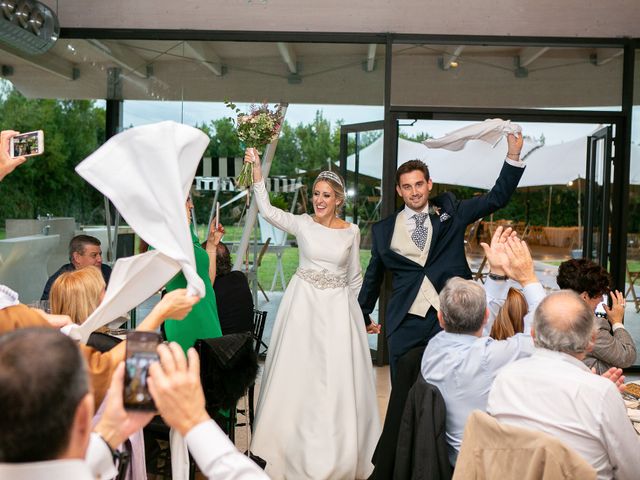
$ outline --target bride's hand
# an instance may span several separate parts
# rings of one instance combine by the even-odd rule
[[[254,148],[246,148],[245,153],[244,162],[247,163],[252,164],[253,178],[254,183],[260,182],[262,179],[262,174],[261,170],[260,157],[258,151]]]
[[[381,331],[381,326],[372,320],[371,319],[371,324],[367,325],[366,330],[368,334],[379,334]]]
[[[246,148],[245,151],[244,162],[248,163],[252,163],[255,166],[260,167],[260,157],[258,151],[254,148]]]

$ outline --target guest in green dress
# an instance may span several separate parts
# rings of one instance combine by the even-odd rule
[[[167,340],[177,342],[185,352],[199,339],[214,338],[222,336],[217,309],[215,295],[212,286],[212,279],[215,279],[216,267],[216,248],[222,237],[224,230],[220,224],[217,230],[213,226],[208,236],[206,244],[206,250],[201,247],[193,228],[191,230],[197,272],[204,282],[206,294],[193,308],[189,314],[182,320],[166,320],[165,325],[165,332]],[[167,292],[186,287],[187,283],[182,271],[166,284]],[[190,197],[186,204],[188,221],[191,225],[191,209],[193,205]]]

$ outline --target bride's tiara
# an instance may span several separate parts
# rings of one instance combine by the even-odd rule
[[[335,173],[332,171],[326,170],[328,171],[323,171],[318,175],[317,179],[329,179],[335,182],[339,185],[344,189],[345,187],[340,176]]]

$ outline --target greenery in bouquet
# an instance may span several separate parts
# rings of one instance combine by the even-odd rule
[[[270,109],[268,104],[264,103],[259,105],[251,105],[249,112],[242,112],[234,103],[228,102],[224,103],[237,114],[236,125],[237,134],[240,141],[244,144],[245,148],[254,148],[260,151],[267,145],[274,141],[279,136],[282,118],[282,107],[276,104],[273,109]],[[244,163],[240,173],[237,179],[237,185],[243,187],[250,187],[253,181],[252,166],[250,163]]]

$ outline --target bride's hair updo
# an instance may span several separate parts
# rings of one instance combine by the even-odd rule
[[[323,171],[318,175],[313,184],[312,191],[312,195],[318,182],[323,181],[329,184],[334,192],[336,199],[336,207],[335,212],[336,216],[340,216],[344,208],[345,198],[345,183],[341,176],[334,172],[327,170],[328,171]]]

